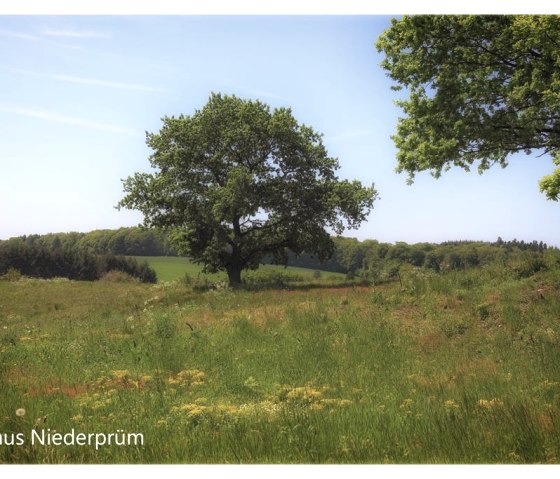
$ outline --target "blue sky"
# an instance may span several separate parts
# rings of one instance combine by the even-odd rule
[[[259,98],[273,107],[290,106],[296,119],[323,133],[328,152],[340,160],[339,177],[375,184],[380,196],[366,224],[344,235],[390,242],[407,242],[459,240],[536,239],[560,246],[560,204],[548,201],[538,190],[538,179],[554,169],[549,157],[513,155],[508,169],[495,168],[481,175],[452,170],[436,180],[427,173],[419,174],[413,186],[406,185],[406,176],[395,174],[396,151],[391,139],[400,111],[393,103],[397,96],[379,64],[382,58],[373,47],[377,37],[390,24],[388,16],[0,16],[0,23],[0,239],[25,234],[99,229],[138,225],[142,219],[140,213],[113,209],[123,195],[121,179],[150,167],[143,132],[160,130],[163,115],[191,114],[205,104],[211,92],[221,92],[247,98]]]

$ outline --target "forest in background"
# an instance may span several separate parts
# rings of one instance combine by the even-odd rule
[[[540,241],[505,241],[499,238],[494,242],[468,241],[450,241],[439,244],[429,243],[408,244],[404,242],[385,243],[374,240],[360,241],[354,238],[333,237],[335,246],[333,255],[329,260],[322,262],[312,255],[304,253],[298,256],[290,252],[288,256],[288,266],[300,267],[347,274],[348,279],[358,278],[374,282],[400,279],[401,272],[409,268],[423,268],[439,273],[493,265],[498,265],[509,269],[514,277],[527,277],[543,269],[553,269],[560,265],[560,250]],[[0,241],[0,275],[13,268],[24,275],[42,277],[67,277],[72,279],[97,280],[110,270],[119,270],[147,282],[155,282],[155,273],[145,264],[139,263],[128,256],[176,256],[177,252],[165,232],[138,227],[131,227],[114,230],[97,230],[87,233],[58,233],[22,236]]]

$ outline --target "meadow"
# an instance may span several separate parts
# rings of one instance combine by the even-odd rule
[[[154,269],[157,275],[158,281],[163,282],[183,279],[186,277],[194,280],[216,282],[223,282],[227,281],[227,276],[225,272],[221,272],[213,274],[204,273],[201,265],[194,263],[187,258],[183,257],[163,256],[131,256],[139,262],[147,261],[150,267]],[[341,280],[345,278],[344,274],[333,272],[328,272],[292,266],[288,267],[267,264],[260,266],[257,277],[269,276],[271,274],[286,275],[291,276],[292,283],[295,278],[300,281],[316,279],[319,277],[328,277],[335,280]],[[245,279],[256,274],[253,272],[245,272]]]
[[[183,278],[156,283],[21,279],[0,281],[0,395],[0,463],[556,463],[560,462],[560,270],[547,270],[519,280],[498,265],[442,274],[411,268],[399,281],[375,285],[349,285],[342,277],[313,273],[287,286],[233,291],[222,286],[197,289],[201,282]],[[60,432],[109,433],[119,431],[143,433],[143,444],[121,446],[31,445],[28,434],[33,428]],[[11,433],[26,436],[24,445],[8,445]]]

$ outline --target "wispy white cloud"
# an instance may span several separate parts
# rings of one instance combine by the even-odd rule
[[[39,39],[35,36],[29,34],[8,30],[0,29],[0,36],[22,39],[32,40],[36,40]]]
[[[113,82],[79,77],[64,75],[48,75],[52,78],[56,80],[70,82],[86,84],[105,87],[121,89],[135,90],[148,91],[161,92],[165,91],[165,90],[140,84],[134,84],[122,82]]]
[[[159,92],[165,92],[166,90],[145,85],[122,82],[117,82],[94,79],[74,76],[61,74],[48,74],[22,69],[10,69],[9,71],[12,73],[48,78],[53,80],[97,86],[110,88],[131,90]]]
[[[88,128],[136,136],[139,136],[139,132],[132,129],[123,127],[116,125],[88,120],[74,117],[70,117],[40,110],[24,108],[16,106],[0,104],[0,112],[8,113],[55,122],[68,124]]]
[[[111,37],[110,33],[90,30],[63,29],[62,29],[45,27],[40,30],[41,35],[60,37],[83,38],[91,38],[110,39]]]

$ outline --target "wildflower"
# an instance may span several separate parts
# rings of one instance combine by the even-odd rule
[[[205,406],[199,405],[197,404],[189,403],[183,405],[176,409],[177,411],[186,412],[187,412],[188,416],[199,416],[203,414],[208,408]]]
[[[116,370],[112,371],[113,376],[117,379],[123,379],[129,376],[130,374],[128,370]]]
[[[459,405],[453,400],[446,400],[444,403],[445,408],[450,410],[455,409],[459,409]]]
[[[407,409],[411,407],[413,403],[413,400],[409,398],[408,398],[403,401],[404,402],[400,405],[400,409]]]
[[[34,428],[35,426],[36,428],[45,423],[46,423],[47,419],[47,415],[37,418],[34,424]]]
[[[83,416],[78,414],[79,415],[76,415],[70,418],[74,422],[81,422],[83,420]]]
[[[16,416],[21,417],[22,417],[26,414],[26,410],[23,408],[17,408],[15,412]]]
[[[490,400],[480,399],[477,404],[481,407],[485,409],[491,409],[498,406],[502,406],[503,402],[498,399],[494,398]]]
[[[245,380],[244,385],[245,386],[249,388],[255,388],[259,386],[259,384],[254,377],[251,376]]]
[[[203,384],[205,380],[205,372],[195,369],[190,369],[188,370],[183,370],[179,372],[175,375],[170,377],[167,381],[169,385],[193,386],[197,386]]]

